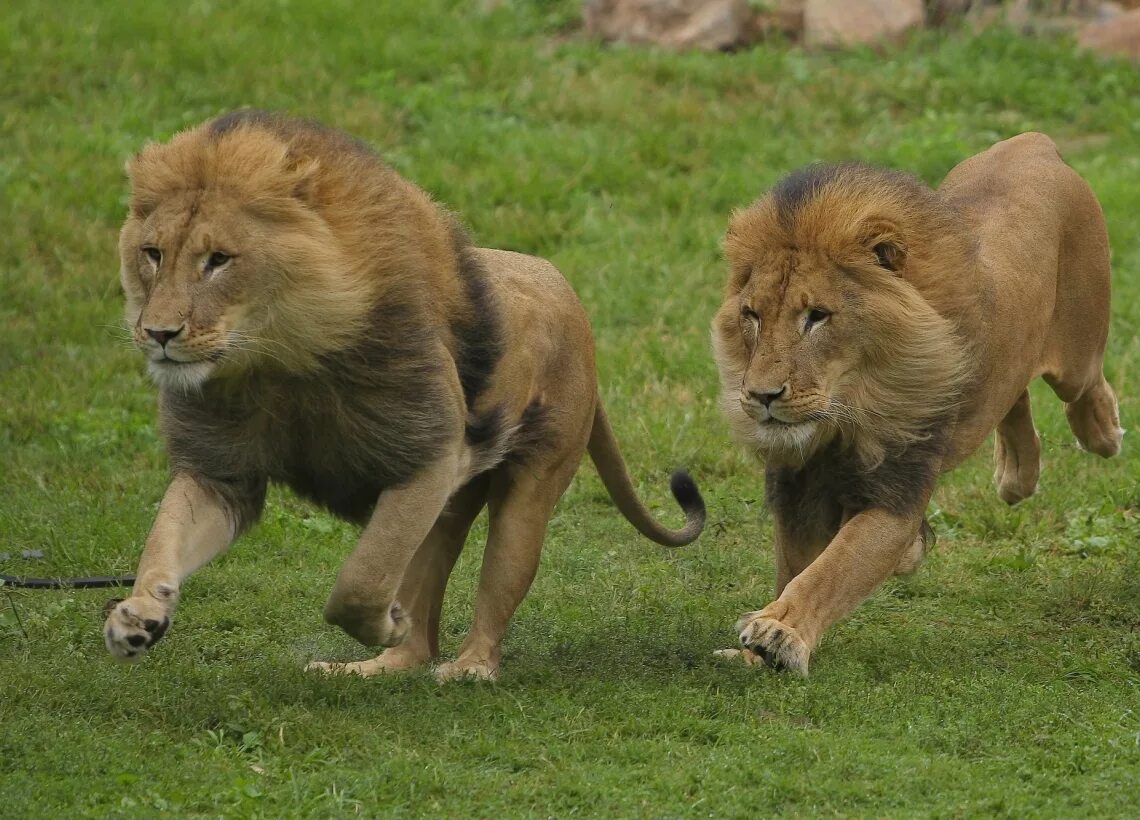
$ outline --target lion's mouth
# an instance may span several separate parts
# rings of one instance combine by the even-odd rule
[[[225,353],[223,349],[211,350],[202,355],[192,358],[182,358],[172,355],[170,351],[163,349],[160,356],[150,358],[150,364],[166,367],[175,367],[191,365],[217,363],[224,357]]]
[[[790,426],[805,423],[809,419],[794,419],[782,418],[776,415],[777,411],[770,407],[765,407],[759,403],[741,402],[744,412],[761,426],[769,425],[773,427]]]
[[[161,387],[183,390],[191,390],[196,389],[213,375],[215,368],[214,364],[204,359],[190,360],[182,360],[167,357],[160,359],[152,359],[147,366],[152,379]]]
[[[191,367],[196,365],[209,364],[210,359],[180,359],[172,357],[168,355],[165,355],[160,358],[150,360],[150,365],[155,369],[176,370]]]

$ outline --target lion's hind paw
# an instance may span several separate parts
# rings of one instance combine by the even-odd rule
[[[498,667],[487,660],[477,659],[467,660],[459,659],[452,662],[444,663],[437,667],[435,674],[436,679],[441,684],[456,680],[465,679],[495,682],[498,678]]]

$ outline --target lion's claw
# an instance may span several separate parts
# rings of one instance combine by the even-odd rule
[[[807,677],[810,654],[810,648],[795,629],[773,618],[767,617],[758,612],[752,612],[742,617],[736,625],[741,645],[761,657],[767,665],[777,670],[787,670],[795,672],[802,676]]]

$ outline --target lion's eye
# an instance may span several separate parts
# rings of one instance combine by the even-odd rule
[[[810,330],[815,326],[827,320],[831,314],[825,310],[817,308],[813,308],[808,311],[805,320],[805,330]]]
[[[151,246],[144,246],[142,249],[148,258],[156,267],[160,265],[162,260],[162,253],[157,247]]]
[[[220,268],[229,262],[233,258],[229,255],[219,251],[212,252],[207,260],[206,267],[209,270]]]
[[[759,321],[759,314],[748,305],[742,305],[741,310],[741,315],[746,319],[754,323]]]

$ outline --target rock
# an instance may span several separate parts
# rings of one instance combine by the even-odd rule
[[[897,40],[910,29],[922,26],[924,22],[923,0],[806,0],[804,11],[804,41],[808,46],[825,47],[864,45]]]
[[[754,27],[759,38],[776,34],[798,42],[803,34],[805,0],[766,0],[762,2],[752,4],[755,14]]]
[[[1095,16],[1098,20],[1105,21],[1116,18],[1125,12],[1124,6],[1117,2],[1100,2],[1095,9]]]
[[[722,50],[744,45],[752,39],[756,30],[753,13],[747,0],[587,0],[584,9],[584,20],[587,33],[607,41],[660,45],[681,50],[688,49]]]
[[[1109,20],[1090,23],[1079,31],[1077,35],[1078,44],[1103,56],[1120,56],[1129,57],[1136,61],[1140,61],[1140,8],[1117,15]]]
[[[963,18],[979,4],[974,0],[926,0],[927,24],[934,26],[938,26],[946,24],[954,20]]]

